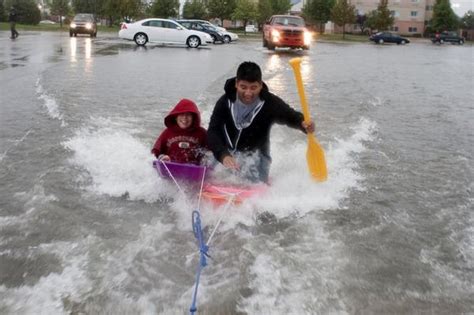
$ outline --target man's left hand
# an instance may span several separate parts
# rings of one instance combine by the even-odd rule
[[[301,125],[306,132],[306,133],[310,134],[308,133],[313,133],[315,129],[314,124],[314,122],[312,121],[307,122],[303,121],[301,124]]]

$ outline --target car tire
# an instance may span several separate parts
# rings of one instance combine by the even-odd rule
[[[148,41],[148,38],[146,34],[144,33],[137,33],[134,37],[134,39],[135,43],[139,46],[145,46]]]
[[[231,41],[231,37],[229,35],[225,35],[224,38],[224,43],[230,43]]]
[[[384,42],[384,40],[383,39],[379,39],[378,42],[379,44],[383,44]]]
[[[187,39],[186,43],[189,48],[197,48],[201,45],[201,41],[200,41],[199,37],[192,35]]]
[[[210,35],[212,39],[212,43],[215,44],[217,40],[215,35],[210,34]]]
[[[264,37],[262,40],[263,47],[265,47],[265,49],[268,45],[268,43],[265,39]]]
[[[71,38],[72,36],[73,38],[73,32],[69,32]]]
[[[94,33],[90,33],[90,37],[93,38],[94,37]]]

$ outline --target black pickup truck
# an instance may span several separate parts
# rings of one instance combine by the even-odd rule
[[[442,44],[446,42],[449,42],[453,44],[456,43],[460,45],[464,45],[465,39],[457,34],[456,32],[450,32],[444,31],[446,32],[438,33],[431,38],[431,40],[435,45],[435,43]]]

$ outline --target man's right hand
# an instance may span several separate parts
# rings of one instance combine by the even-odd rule
[[[239,169],[239,166],[237,162],[233,156],[229,155],[228,155],[223,158],[222,163],[226,168],[237,170]]]

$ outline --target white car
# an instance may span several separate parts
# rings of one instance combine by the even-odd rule
[[[245,30],[245,32],[257,32],[258,30],[256,26],[254,25],[246,25]]]
[[[187,29],[183,26],[173,20],[157,18],[150,18],[131,23],[122,23],[119,33],[119,37],[123,39],[136,41],[134,42],[140,46],[145,46],[148,42],[153,43],[186,45],[191,48],[196,48],[202,45],[207,45],[207,43],[212,43],[212,39],[210,35],[202,32]]]

